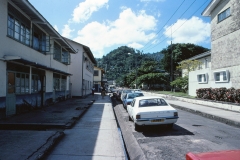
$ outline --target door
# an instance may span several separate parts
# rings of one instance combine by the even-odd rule
[[[8,74],[7,79],[8,77],[7,81],[8,85],[6,85],[7,87],[6,102],[6,116],[8,116],[16,114],[16,102],[15,87],[15,73],[11,72],[6,73]]]

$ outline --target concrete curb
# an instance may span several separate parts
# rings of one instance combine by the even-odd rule
[[[173,104],[169,103],[172,106],[179,109],[192,113],[208,118],[214,120],[227,124],[233,126],[240,128],[240,123],[235,121],[234,121],[224,118],[214,115],[210,114],[200,111],[187,108]]]
[[[57,131],[57,132],[47,139],[46,143],[39,147],[40,148],[27,158],[29,160],[40,160],[45,158],[45,157],[53,148],[64,136],[65,135],[64,132],[61,132]]]
[[[119,106],[115,106],[114,109],[114,111],[117,117],[118,122],[122,132],[123,137],[127,150],[129,156],[131,160],[137,160],[141,159],[142,160],[146,160],[146,158],[143,152],[138,143],[134,137],[131,131],[128,126],[125,125],[124,119],[121,114],[121,110],[120,110]]]

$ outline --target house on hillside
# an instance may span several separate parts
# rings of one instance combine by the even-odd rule
[[[70,58],[70,53],[76,53],[75,49],[62,37],[40,13],[26,0],[0,0],[0,40],[1,44],[0,51],[0,71],[1,75],[0,80],[0,118],[20,113],[33,108],[37,108],[59,100],[65,99],[70,97],[70,93],[69,82],[71,73],[69,72]]]
[[[240,89],[240,52],[239,54],[240,46],[240,11],[239,13],[240,8],[240,4],[239,0],[212,0],[202,13],[203,16],[209,16],[211,19],[211,63],[209,67],[209,72],[205,71],[201,71],[201,75],[207,74],[208,76],[205,82],[203,77],[196,87],[203,88],[208,87],[217,88],[224,87],[229,88],[233,87],[236,89]],[[194,73],[197,71],[189,72],[189,87],[190,95],[196,95],[195,88],[190,88],[195,85],[190,83],[196,82],[202,76],[198,76],[198,73]],[[191,80],[194,76],[196,80]]]
[[[71,63],[69,67],[70,73],[72,73],[72,76],[70,77],[71,85],[72,97],[85,97],[83,96],[88,95],[91,93],[91,89],[94,85],[94,76],[93,78],[94,70],[94,66],[97,63],[89,47],[69,39],[65,38],[68,43],[76,50],[77,50],[77,53],[71,55]]]
[[[104,79],[104,72],[105,74],[104,70],[98,67],[94,66],[94,84],[95,90],[96,92],[100,92],[100,87],[104,85],[105,85],[106,81],[106,79]]]

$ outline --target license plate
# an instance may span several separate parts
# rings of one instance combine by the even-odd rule
[[[163,122],[165,120],[163,119],[159,119],[155,120],[151,120],[151,122]]]

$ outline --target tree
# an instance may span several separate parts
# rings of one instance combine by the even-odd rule
[[[188,90],[188,77],[189,79],[188,75],[190,71],[194,71],[199,65],[201,65],[202,62],[201,62],[197,60],[185,60],[181,62],[180,61],[179,66],[177,66],[178,71],[179,70],[182,70],[182,75],[183,73],[184,77],[180,77],[176,78],[177,79],[170,83],[171,86],[174,86],[178,88],[182,91],[185,92]]]
[[[185,75],[189,75],[187,74],[191,71],[193,71],[202,64],[202,62],[197,60],[185,60],[181,62],[180,62],[178,67],[177,65],[177,67],[178,70],[182,70],[182,74]]]
[[[162,66],[163,64],[163,69],[171,73],[171,54],[173,58],[173,72],[175,72],[178,65],[178,63],[182,61],[190,58],[194,56],[205,52],[209,50],[209,49],[193,44],[187,43],[188,44],[182,43],[178,43],[170,45],[167,48],[163,49],[160,53],[164,54],[164,56],[162,60],[161,59]]]
[[[175,79],[177,80],[175,80],[169,84],[172,86],[174,86],[178,88],[183,92],[186,93],[188,89],[188,76],[183,76],[185,77],[179,77]]]

